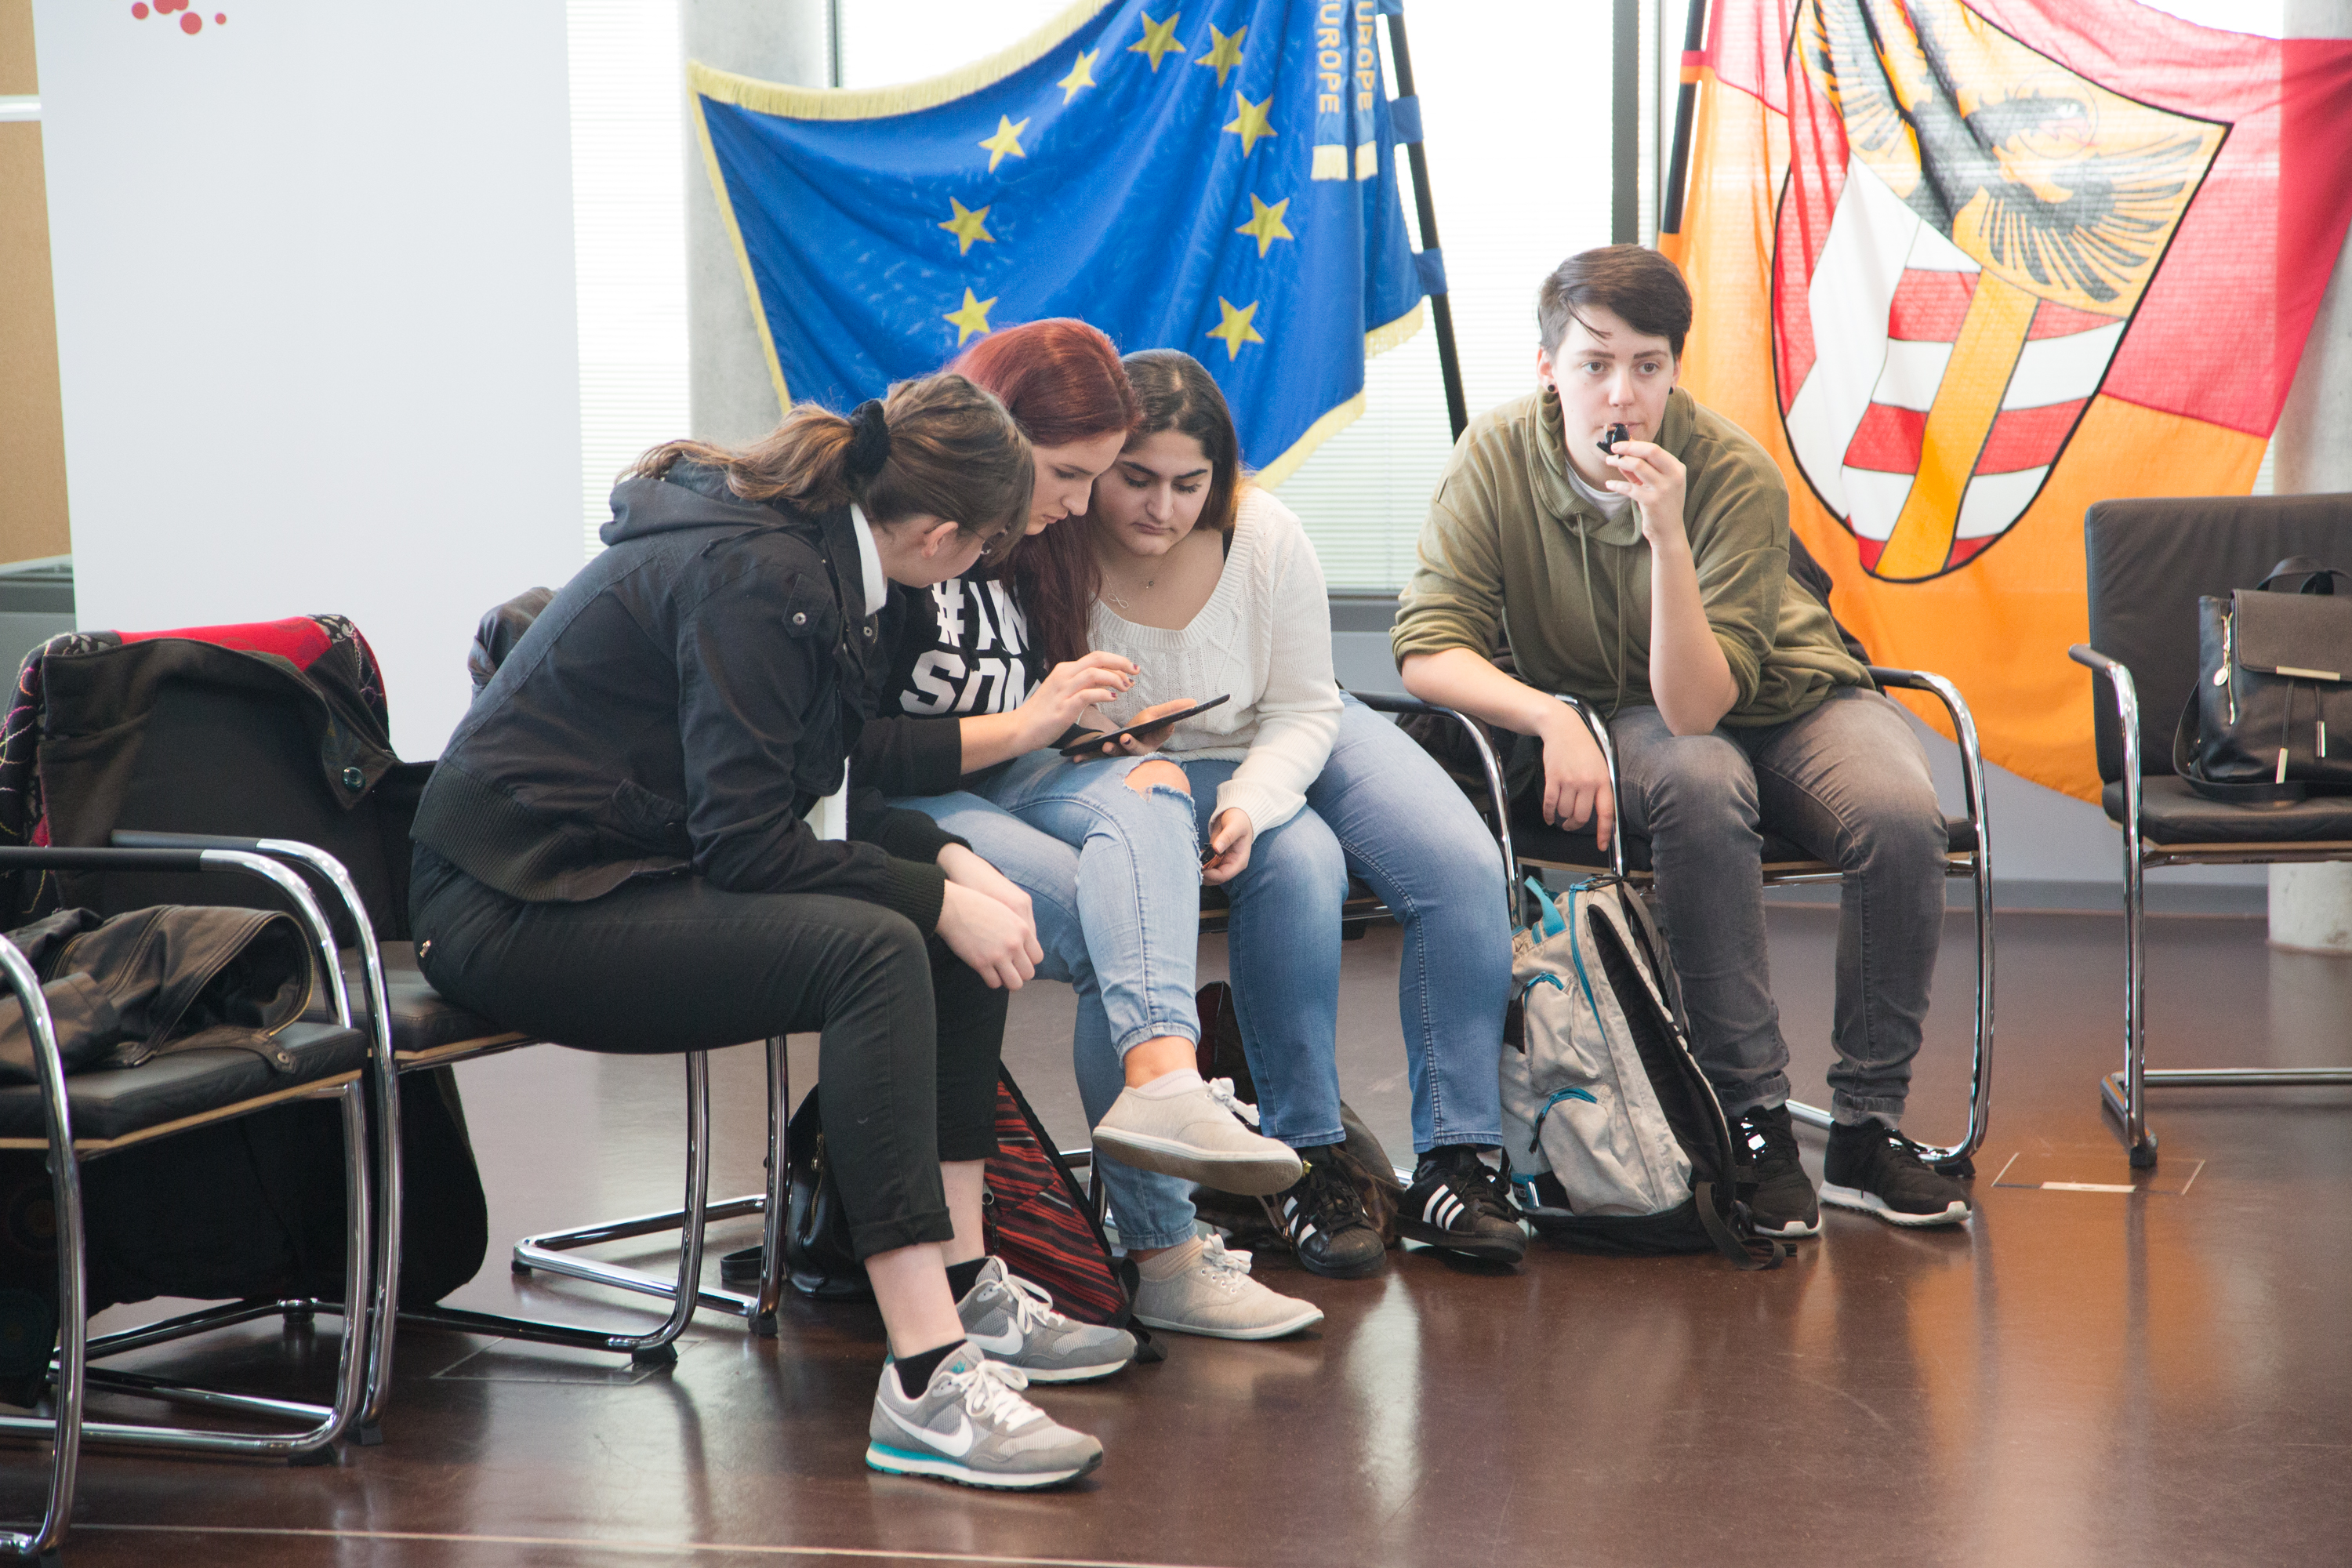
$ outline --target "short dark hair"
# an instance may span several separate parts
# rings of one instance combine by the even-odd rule
[[[1637,332],[1667,340],[1672,353],[1679,360],[1693,317],[1692,295],[1676,264],[1653,249],[1634,245],[1616,245],[1580,251],[1563,261],[1540,284],[1537,304],[1542,347],[1556,352],[1579,308],[1598,306],[1612,311]]]

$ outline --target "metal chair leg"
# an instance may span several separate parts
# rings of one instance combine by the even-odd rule
[[[675,1301],[690,1280],[698,1282],[693,1293],[699,1305],[746,1319],[761,1335],[772,1334],[782,1288],[782,1241],[788,1170],[782,1103],[789,1089],[784,1037],[773,1037],[767,1043],[770,1091],[767,1192],[709,1203],[705,1193],[688,1199],[691,1208],[649,1214],[607,1223],[523,1237],[513,1247],[513,1263],[518,1271],[537,1270]],[[764,1213],[762,1279],[753,1293],[698,1283],[699,1270],[681,1271],[675,1279],[572,1254],[584,1247],[678,1229],[691,1229],[698,1247],[708,1222]],[[688,1214],[699,1212],[703,1224],[688,1226]]]
[[[2125,984],[2125,1069],[2102,1079],[2102,1102],[2122,1123],[2130,1165],[2137,1169],[2153,1168],[2158,1163],[2158,1141],[2147,1127],[2146,1115],[2144,869],[2137,835],[2137,775],[2133,746],[2126,746],[2126,830],[2125,838],[2126,967]]]
[[[677,1281],[650,1292],[668,1297],[674,1305],[666,1321],[650,1333],[631,1335],[446,1308],[402,1312],[401,1321],[457,1330],[461,1331],[628,1353],[638,1366],[668,1366],[677,1360],[673,1342],[690,1321],[701,1294],[693,1288],[700,1277],[709,1168],[708,1053],[687,1054],[688,1105],[686,1203],[674,1220],[683,1230]],[[553,1272],[635,1289],[644,1287],[604,1277],[611,1266],[549,1252],[524,1258],[527,1242],[516,1247],[517,1261]],[[614,1239],[665,1227],[653,1222],[672,1216],[650,1216],[597,1228],[596,1239]]]
[[[753,1331],[763,1337],[775,1336],[783,1285],[783,1231],[788,1214],[789,1158],[787,1106],[790,1100],[790,1076],[785,1037],[778,1035],[766,1040],[768,1093],[765,1170],[767,1184],[762,1232],[762,1266],[757,1299],[750,1317]]]
[[[49,1146],[48,1158],[57,1241],[58,1342],[53,1419],[33,1425],[47,1428],[53,1438],[48,1485],[41,1521],[28,1531],[0,1531],[0,1549],[53,1563],[70,1517],[83,1429],[87,1330],[86,1265],[79,1164],[73,1151],[68,1096],[52,1021],[37,974],[14,944],[0,937],[0,968],[31,1033]]]

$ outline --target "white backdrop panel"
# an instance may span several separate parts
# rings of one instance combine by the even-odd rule
[[[411,759],[436,755],[467,700],[463,653],[480,611],[526,586],[563,582],[578,565],[581,447],[565,28],[562,0],[421,0],[396,7],[352,0],[236,0],[191,37],[171,17],[133,18],[130,4],[35,0],[79,624],[85,628],[170,626],[338,611],[357,621],[384,665],[397,749]]]

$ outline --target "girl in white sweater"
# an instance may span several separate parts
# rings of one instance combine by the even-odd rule
[[[1510,973],[1510,936],[1498,847],[1465,799],[1433,761],[1389,721],[1343,696],[1333,680],[1328,602],[1319,563],[1296,517],[1270,494],[1244,482],[1234,425],[1215,382],[1196,360],[1171,350],[1124,358],[1143,418],[1096,491],[1087,520],[1098,584],[1088,626],[1092,647],[1133,661],[1134,684],[1101,710],[1110,727],[1225,697],[1223,706],[1101,750],[1113,759],[1024,767],[1013,809],[1032,825],[1076,843],[1110,790],[1189,798],[1191,811],[1166,814],[1169,828],[1198,835],[1160,852],[1200,853],[1204,882],[1223,887],[1232,905],[1229,953],[1241,1031],[1261,1098],[1262,1131],[1300,1152],[1305,1173],[1269,1202],[1305,1268],[1332,1277],[1360,1278],[1382,1268],[1384,1252],[1352,1186],[1320,1152],[1342,1142],[1336,1044],[1342,904],[1353,872],[1396,912],[1406,934],[1400,988],[1419,1163],[1402,1226],[1408,1237],[1486,1259],[1517,1261],[1526,1243],[1481,1152],[1500,1143],[1496,1070]],[[1098,1153],[1153,1169],[1149,1086],[1116,1060],[1077,1063]],[[1160,1184],[1113,1184],[1113,1201],[1154,1234],[1168,1235],[1182,1195]],[[1190,940],[1196,910],[1139,908],[1137,919],[1165,952]]]

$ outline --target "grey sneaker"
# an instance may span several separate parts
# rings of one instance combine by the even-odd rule
[[[967,1342],[939,1365],[922,1396],[908,1400],[900,1391],[895,1364],[883,1369],[869,1426],[868,1467],[887,1473],[932,1477],[980,1488],[1024,1489],[1060,1485],[1092,1472],[1102,1462],[1102,1447],[1094,1437],[1060,1426],[1020,1394],[1029,1380],[1019,1369],[986,1361],[981,1352]]]
[[[1298,1156],[1290,1149],[1253,1131],[1256,1111],[1234,1098],[1231,1079],[1217,1079],[1187,1092],[1150,1099],[1126,1088],[1093,1131],[1094,1146],[1135,1168],[1184,1178],[1223,1191],[1254,1196],[1281,1192],[1297,1182],[1303,1170]]]
[[[1227,1248],[1220,1237],[1206,1238],[1198,1265],[1168,1279],[1140,1279],[1134,1305],[1135,1320],[1153,1328],[1224,1339],[1260,1340],[1278,1337],[1316,1326],[1323,1321],[1323,1310],[1310,1303],[1278,1294],[1250,1277],[1251,1253]]]
[[[1125,1331],[1078,1322],[1055,1310],[1049,1294],[1037,1285],[1011,1274],[999,1258],[989,1257],[973,1289],[958,1303],[959,1315],[971,1341],[994,1363],[1022,1370],[1032,1383],[1079,1382],[1108,1376],[1128,1364],[1137,1351],[1136,1340]]]

